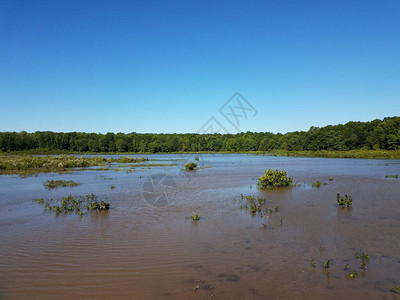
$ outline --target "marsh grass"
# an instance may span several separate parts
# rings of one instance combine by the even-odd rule
[[[84,211],[95,211],[108,210],[111,204],[103,201],[98,202],[96,194],[88,194],[85,196],[75,196],[70,194],[70,195],[56,199],[45,200],[42,198],[31,200],[34,202],[44,206],[44,211],[53,212],[57,214],[62,214],[75,213],[81,216],[84,214]]]
[[[106,158],[97,156],[91,157],[82,157],[67,155],[45,156],[21,155],[0,155],[0,174],[17,174],[22,176],[26,176],[39,173],[54,172],[66,172],[74,170],[85,170],[90,167],[98,166],[99,168],[92,169],[102,171],[109,170],[111,163],[139,163],[149,160],[145,158],[124,157],[116,158]]]
[[[397,178],[400,176],[396,174],[397,175],[386,175],[385,178]]]
[[[242,194],[240,200],[233,199],[236,201],[240,201],[242,204],[240,205],[240,209],[245,211],[249,211],[252,215],[258,214],[262,217],[268,217],[273,214],[279,211],[279,207],[275,202],[269,201],[262,197],[246,196]]]
[[[47,180],[43,185],[48,189],[54,189],[60,187],[73,187],[81,185],[81,183],[76,182],[69,180],[70,181],[62,180]]]

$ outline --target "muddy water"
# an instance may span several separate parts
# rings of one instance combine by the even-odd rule
[[[0,299],[210,299],[264,299],[268,298],[325,299],[397,299],[390,289],[395,285],[400,286],[400,179],[384,177],[390,174],[400,174],[400,161],[269,157],[245,155],[202,155],[200,163],[210,167],[186,175],[177,167],[139,167],[134,172],[98,171],[85,171],[68,174],[41,174],[35,177],[0,176]],[[80,195],[92,192],[111,203],[112,208],[109,212],[93,213],[80,217],[76,215],[58,216],[43,212],[43,207],[32,202],[32,198],[57,198],[70,193]],[[240,204],[234,201],[240,194],[262,196],[279,204],[279,211],[266,220],[239,209]],[[268,168],[285,169],[299,186],[282,190],[258,191],[255,185],[258,177]],[[152,196],[164,195],[164,187],[160,186],[152,193],[143,195],[143,190],[149,191],[148,180],[158,174],[167,175],[169,187],[167,194],[168,206],[152,207],[146,200],[154,204]],[[75,180],[83,184],[77,187],[46,190],[41,183],[49,179]],[[337,193],[353,195],[353,209],[339,209],[335,203]],[[356,251],[364,251],[371,256],[366,270],[360,269],[360,261],[355,258]],[[328,182],[329,176],[335,179],[320,188],[311,188],[310,183],[318,180]],[[179,155],[155,155],[148,158],[163,159],[180,159]],[[203,218],[197,223],[187,219],[194,211]],[[360,278],[352,279],[345,276],[354,270],[360,274]],[[323,269],[319,263],[331,259],[331,268]],[[345,263],[350,265],[350,271],[344,271]],[[310,259],[316,261],[316,267],[311,266]]]

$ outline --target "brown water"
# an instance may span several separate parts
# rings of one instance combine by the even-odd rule
[[[389,290],[395,285],[400,286],[400,179],[384,178],[390,174],[400,174],[400,161],[269,157],[245,155],[203,155],[204,165],[211,167],[186,176],[178,167],[137,168],[133,173],[109,171],[86,171],[67,174],[42,174],[22,179],[16,176],[0,176],[0,299],[210,299],[375,299],[400,299]],[[111,203],[113,208],[109,212],[93,213],[80,217],[76,215],[56,215],[43,212],[43,207],[31,202],[32,198],[42,197],[46,198],[66,196],[70,193],[81,195],[92,192]],[[157,173],[166,174],[176,189],[170,193],[169,205],[157,208],[148,204],[142,194],[144,182]],[[276,191],[258,191],[255,185],[258,177],[268,168],[285,169],[300,186]],[[234,200],[242,194],[260,196],[278,202],[279,211],[267,219],[242,211]],[[61,179],[81,182],[82,186],[47,190],[41,184],[49,179]],[[336,206],[336,193],[351,194],[353,198],[353,209],[341,209]],[[354,257],[357,251],[364,251],[371,257],[366,270],[360,269],[360,261]],[[347,278],[344,268],[345,263],[361,275],[358,279]],[[332,176],[334,180],[316,190],[309,185],[314,181],[327,181]],[[203,218],[198,222],[185,219],[194,211]],[[156,155],[148,157],[157,159],[180,158],[179,155]],[[323,269],[319,263],[328,259],[332,261],[331,269]],[[315,269],[309,262],[313,258],[317,263]]]

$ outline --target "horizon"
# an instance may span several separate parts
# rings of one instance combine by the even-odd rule
[[[400,79],[400,38],[400,1],[367,2],[361,1],[324,3],[300,1],[294,3],[270,2],[184,2],[174,1],[166,3],[154,1],[117,2],[97,1],[48,3],[44,1],[29,2],[4,0],[0,6],[0,41],[3,46],[0,57],[0,98],[2,115],[0,131],[118,132],[165,133],[197,132],[207,128],[207,123],[212,117],[219,123],[221,132],[262,132],[283,133],[308,130],[311,126],[322,127],[333,124],[342,124],[355,120],[363,122],[386,117],[400,111],[398,83]],[[252,108],[248,117],[245,110],[240,120],[231,121],[220,110],[236,92],[240,93]]]

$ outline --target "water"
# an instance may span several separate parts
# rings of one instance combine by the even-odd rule
[[[93,170],[73,172],[69,174],[43,174],[26,178],[15,176],[0,176],[0,299],[210,299],[254,299],[277,298],[329,299],[372,298],[392,299],[395,295],[389,291],[395,285],[400,286],[400,179],[384,177],[390,174],[400,174],[400,160],[362,160],[255,156],[243,154],[210,154],[200,156],[199,166],[211,166],[188,174],[181,170],[182,161],[171,161],[181,166],[155,167],[138,167],[134,172],[98,171]],[[45,214],[42,206],[32,202],[33,198],[57,198],[71,193],[77,195],[95,193],[101,199],[111,203],[112,209],[106,212],[92,213],[85,216]],[[241,210],[233,198],[239,198],[240,194],[262,196],[279,204],[279,211],[266,219]],[[286,170],[299,186],[282,190],[260,191],[256,188],[257,178],[268,168]],[[154,199],[143,194],[143,188],[148,191],[147,179],[167,176],[170,188],[165,197],[162,186],[154,192],[168,200],[168,206],[154,207],[145,202]],[[42,183],[50,179],[74,180],[83,184],[77,187],[46,190]],[[337,208],[336,193],[353,195],[353,206],[352,210]],[[355,258],[356,251],[366,251],[371,257],[366,270],[360,269],[360,261]],[[148,155],[149,159],[177,160],[181,155]],[[193,211],[203,217],[198,223],[187,218]],[[311,188],[311,183],[318,180],[329,183],[319,188]],[[325,270],[319,264],[329,258],[332,262],[331,268]],[[356,270],[361,276],[354,280],[345,275]],[[345,263],[350,265],[350,271],[343,270]],[[311,258],[317,262],[315,269],[310,262]]]

